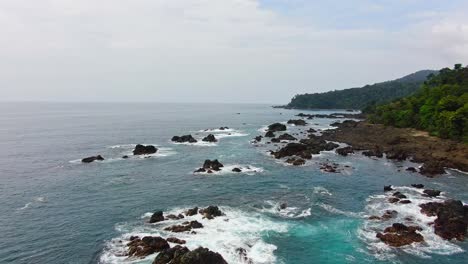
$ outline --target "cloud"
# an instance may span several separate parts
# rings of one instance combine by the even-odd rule
[[[3,0],[0,4],[0,86],[5,99],[96,101],[179,101],[242,102],[286,102],[294,93],[320,91],[342,88],[393,78],[419,69],[445,66],[466,59],[466,24],[461,17],[419,18],[416,24],[389,29],[372,23],[373,16],[355,25],[351,17],[345,16],[351,27],[334,27],[325,19],[307,19],[323,16],[324,12],[308,2],[295,1],[290,4],[311,11],[306,15],[284,12],[288,3],[284,2],[278,7],[254,0],[102,0],[98,1],[78,0]],[[364,11],[384,16],[389,7],[385,5],[367,5],[365,0],[358,14]]]

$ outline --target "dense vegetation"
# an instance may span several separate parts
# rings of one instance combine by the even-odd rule
[[[428,79],[414,95],[394,101],[390,103],[378,106],[370,107],[365,111],[370,112],[369,119],[372,122],[381,123],[398,127],[412,127],[428,131],[433,135],[446,138],[468,142],[468,67],[463,68],[461,64],[457,64],[453,69],[445,68],[439,71],[439,75],[430,75]]]
[[[339,90],[322,93],[296,95],[286,107],[288,108],[305,109],[362,109],[370,104],[377,104],[389,102],[395,99],[404,97],[413,94],[427,78],[428,75],[435,73],[434,71],[427,70],[423,70],[396,80],[373,84],[374,85],[367,85],[361,88],[352,88],[343,90]]]

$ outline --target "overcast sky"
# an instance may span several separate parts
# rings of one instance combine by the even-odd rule
[[[294,94],[348,88],[397,78],[421,69],[438,69],[458,63],[468,64],[468,1],[450,0],[349,0],[158,0],[0,0],[0,100],[95,101],[123,101],[287,103]]]

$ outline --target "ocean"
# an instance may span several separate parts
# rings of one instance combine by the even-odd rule
[[[420,191],[407,186],[416,182],[443,191],[442,196],[468,202],[468,175],[450,169],[446,175],[432,178],[405,171],[405,166],[419,166],[408,162],[394,162],[383,159],[372,159],[359,154],[342,157],[329,150],[315,156],[303,166],[290,166],[271,157],[267,151],[278,147],[273,144],[252,144],[252,138],[264,133],[265,126],[275,122],[286,122],[300,112],[315,113],[311,111],[274,109],[267,105],[241,104],[101,103],[0,103],[0,235],[0,263],[151,263],[155,255],[142,259],[129,259],[122,255],[130,235],[169,235],[163,230],[169,223],[148,224],[148,217],[157,210],[163,210],[165,214],[182,212],[188,208],[217,205],[226,215],[210,220],[192,216],[205,226],[194,234],[176,234],[177,238],[185,239],[190,250],[201,245],[221,254],[228,263],[245,263],[236,250],[243,247],[252,263],[428,263],[467,263],[468,242],[446,241],[435,235],[427,225],[433,218],[420,217],[418,204],[431,199],[420,196]],[[388,247],[375,237],[376,231],[392,224],[367,220],[370,215],[380,215],[387,209],[398,209],[401,218],[411,216],[416,224],[423,226],[424,243],[397,249]],[[405,205],[389,205],[382,186],[390,184],[407,195],[413,203]],[[216,143],[175,144],[170,141],[173,136],[191,134],[198,140],[212,132],[220,141]],[[138,143],[155,145],[159,150],[154,156],[123,159]],[[221,172],[210,174],[193,174],[207,159],[217,159],[226,166]],[[340,120],[315,118],[304,128],[328,129],[330,124]],[[319,169],[322,162],[336,162],[342,167],[341,173],[326,173]],[[104,161],[82,164],[79,159],[99,154],[105,157]],[[303,128],[288,125],[288,132],[292,134]],[[230,170],[240,166],[244,171],[236,174]],[[314,111],[325,114],[338,111]],[[287,203],[286,209],[280,209],[281,203]],[[216,129],[227,126],[228,130]]]

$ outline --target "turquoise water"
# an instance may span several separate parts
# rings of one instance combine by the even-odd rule
[[[132,234],[164,234],[163,225],[145,225],[145,215],[156,210],[176,212],[195,206],[219,205],[226,214],[225,218],[204,222],[205,228],[196,235],[179,235],[188,241],[188,247],[205,246],[220,253],[231,263],[241,263],[234,253],[236,247],[248,248],[248,256],[256,263],[424,263],[428,261],[440,263],[466,263],[468,243],[444,241],[428,233],[425,244],[401,249],[391,249],[374,240],[376,226],[366,220],[366,216],[384,211],[383,185],[391,184],[401,186],[418,183],[444,191],[444,196],[468,202],[468,176],[454,171],[442,177],[431,179],[404,171],[400,166],[405,165],[381,159],[370,159],[358,154],[342,158],[329,151],[315,157],[305,166],[293,167],[277,161],[265,153],[272,145],[254,145],[249,142],[266,125],[279,121],[287,121],[299,111],[270,108],[265,105],[180,104],[102,104],[2,103],[0,107],[0,226],[0,263],[150,263],[153,257],[142,260],[129,260],[118,255],[123,249],[119,239],[124,241]],[[232,131],[213,132],[222,137],[217,144],[176,145],[168,141],[172,136],[192,133],[197,139],[207,134],[198,131],[227,125]],[[193,175],[193,171],[202,165],[204,160],[218,158],[224,165],[250,167],[248,173],[237,174],[226,172],[213,175]],[[154,144],[160,148],[159,154],[149,158],[119,159],[137,143]],[[319,163],[328,159],[349,167],[339,174],[330,174],[319,171]],[[103,155],[107,161],[85,164],[76,161],[84,157],[97,154]],[[311,127],[324,128],[336,120],[315,118]],[[413,203],[402,210],[409,215],[418,215]],[[415,200],[419,199],[416,190],[401,188]],[[284,202],[288,204],[287,210],[279,211],[277,205]],[[291,133],[297,132],[297,127],[288,127]]]

